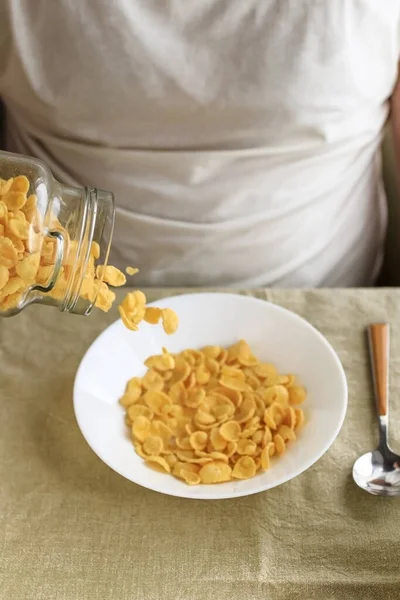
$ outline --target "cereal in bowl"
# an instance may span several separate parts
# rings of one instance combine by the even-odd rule
[[[131,431],[134,448],[150,467],[178,478],[190,485],[222,483],[233,480],[248,479],[270,468],[270,457],[284,455],[288,445],[296,441],[296,432],[304,420],[303,410],[298,406],[306,400],[306,389],[296,383],[294,375],[281,375],[273,364],[260,362],[243,339],[228,348],[208,345],[200,350],[188,349],[173,355],[164,348],[161,355],[150,356],[144,363],[148,369],[143,377],[135,377],[129,381],[120,402],[126,411],[125,420]],[[162,309],[149,308],[148,319],[152,322],[162,319]]]

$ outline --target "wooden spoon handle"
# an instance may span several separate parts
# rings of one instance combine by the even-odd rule
[[[390,338],[389,325],[385,323],[377,323],[369,325],[368,330],[369,345],[375,397],[379,416],[386,416],[388,412],[388,384],[389,362],[389,352]]]

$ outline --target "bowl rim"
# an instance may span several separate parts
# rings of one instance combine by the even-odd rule
[[[196,291],[192,293],[186,291],[180,294],[161,298],[148,304],[148,306],[158,306],[162,303],[167,304],[180,298],[185,298],[191,296],[204,298],[206,296],[211,299],[223,295],[241,299],[246,302],[260,305],[267,303],[275,310],[284,314],[292,320],[301,321],[306,328],[313,332],[328,350],[337,367],[341,386],[343,390],[343,403],[338,421],[332,433],[319,451],[306,461],[288,477],[282,476],[270,483],[258,485],[254,490],[239,490],[223,495],[218,494],[218,490],[224,489],[224,483],[211,486],[201,486],[205,488],[212,488],[212,492],[203,491],[200,495],[196,496],[189,494],[189,488],[187,493],[172,491],[153,484],[145,485],[128,477],[117,467],[111,465],[101,449],[95,448],[89,441],[84,433],[84,429],[81,424],[77,407],[77,394],[80,376],[85,360],[93,345],[98,343],[100,339],[108,333],[110,329],[118,326],[122,320],[117,319],[102,331],[93,341],[87,349],[82,357],[75,375],[73,390],[73,406],[75,418],[79,429],[85,441],[98,458],[112,470],[125,479],[139,486],[161,494],[193,500],[225,500],[253,495],[272,489],[292,480],[306,471],[316,463],[330,448],[339,434],[344,422],[348,405],[348,387],[346,375],[338,355],[333,347],[321,332],[308,321],[293,311],[271,301],[245,294],[228,292],[202,292]]]

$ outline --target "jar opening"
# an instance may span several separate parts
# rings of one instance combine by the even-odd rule
[[[101,190],[85,188],[85,199],[82,220],[82,234],[78,244],[75,268],[75,277],[71,278],[71,283],[60,310],[77,314],[89,315],[95,304],[103,278],[101,274],[96,286],[87,297],[82,297],[82,287],[88,270],[94,266],[93,246],[99,247],[99,255],[97,259],[97,265],[107,265],[109,256],[114,226],[114,199],[112,194]],[[93,265],[90,264],[93,259]]]

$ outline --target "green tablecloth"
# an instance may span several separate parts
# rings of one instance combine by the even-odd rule
[[[0,470],[0,599],[8,600],[219,600],[400,599],[400,499],[373,497],[355,487],[350,472],[356,456],[376,445],[376,434],[364,330],[369,321],[386,320],[392,324],[391,397],[392,434],[400,450],[400,402],[396,392],[400,382],[400,290],[319,291],[255,291],[256,296],[273,300],[310,320],[331,342],[342,360],[349,381],[349,407],[345,424],[335,444],[317,464],[301,476],[278,488],[247,498],[211,502],[193,501],[163,496],[138,487],[112,472],[93,454],[79,432],[72,410],[72,389],[75,372],[87,347],[117,315],[94,314],[88,319],[63,315],[44,307],[32,307],[16,318],[0,321],[0,389],[1,401]],[[150,300],[173,292],[160,290],[149,293]]]

